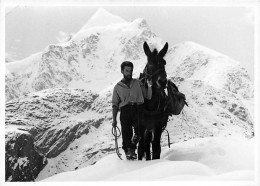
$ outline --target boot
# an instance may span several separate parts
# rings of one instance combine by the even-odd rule
[[[126,159],[129,160],[130,160],[130,148],[127,148],[125,151]]]
[[[127,148],[126,155],[126,159],[128,160],[132,160],[137,159],[137,154],[136,154],[134,149],[132,148]]]
[[[133,159],[137,159],[137,154],[135,153],[135,149],[131,148],[130,151],[130,158]]]

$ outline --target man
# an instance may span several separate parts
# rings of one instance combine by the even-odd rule
[[[120,109],[120,118],[122,134],[122,148],[124,149],[127,159],[136,159],[137,157],[135,153],[136,146],[142,134],[141,122],[142,122],[143,113],[142,109],[143,109],[144,98],[151,99],[152,95],[152,81],[147,81],[148,85],[147,90],[144,86],[139,80],[132,78],[133,68],[133,62],[126,61],[121,64],[121,72],[124,78],[119,82],[115,86],[113,92],[112,100],[113,116],[113,121],[112,126],[115,127],[117,126],[117,114]],[[133,127],[135,135],[133,137]]]

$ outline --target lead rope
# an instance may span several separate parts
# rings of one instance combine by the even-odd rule
[[[122,161],[121,155],[123,155],[119,152],[118,143],[117,139],[120,137],[121,133],[120,129],[116,126],[114,127],[112,127],[112,134],[114,135],[115,139],[115,149],[118,156]],[[117,129],[119,132],[118,136],[117,134]]]
[[[170,136],[168,130],[166,128],[167,125],[163,127],[165,128],[162,129],[162,132],[166,131],[167,132],[168,144],[169,149],[171,144],[170,140]],[[167,104],[166,100],[165,99],[166,105],[164,109],[165,112],[167,105]],[[168,79],[167,81],[166,88],[168,88]],[[169,94],[165,95],[168,96],[168,95]],[[168,89],[166,90],[168,91]],[[167,92],[167,93],[168,93],[169,92]],[[167,122],[168,122],[168,121],[167,120]]]
[[[166,131],[167,132],[168,144],[169,149],[171,144],[170,140],[170,136],[168,130],[167,131],[166,127],[167,126],[163,127],[162,132]]]

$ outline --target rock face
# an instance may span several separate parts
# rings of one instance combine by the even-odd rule
[[[88,134],[90,126],[98,127],[102,119],[96,119],[90,116],[85,116],[88,120],[73,117],[77,114],[87,112],[90,108],[92,102],[98,96],[88,91],[81,90],[61,89],[51,89],[35,93],[32,93],[23,98],[21,98],[11,101],[6,104],[6,127],[14,125],[24,125],[28,127],[28,131],[32,136],[34,140],[34,143],[37,147],[38,151],[50,158],[55,157],[65,150],[72,141],[84,134]]]
[[[6,141],[6,181],[38,181],[61,172],[70,171],[93,164],[99,159],[109,153],[114,153],[114,137],[111,133],[111,100],[113,87],[122,77],[120,70],[121,61],[129,60],[134,63],[134,77],[138,77],[147,62],[142,46],[144,41],[148,41],[151,48],[156,47],[159,51],[165,43],[151,31],[145,19],[138,19],[130,23],[101,10],[91,18],[87,24],[67,42],[60,45],[50,45],[43,51],[21,61],[6,64],[6,107],[5,111]],[[193,42],[183,42],[170,47],[165,58],[167,62],[166,67],[168,79],[172,80],[186,96],[189,107],[185,107],[181,115],[170,117],[167,128],[170,133],[172,142],[182,142],[190,139],[214,136],[238,136],[244,138],[250,138],[254,136],[254,112],[253,108],[254,100],[254,91],[253,84],[244,68],[237,62],[228,57]],[[112,18],[101,23],[95,20],[101,21],[100,14]],[[167,139],[163,136],[161,142],[163,147],[167,145]]]
[[[47,159],[41,154],[39,154],[34,145],[34,140],[32,136],[28,132],[24,131],[18,129],[18,132],[9,132],[11,131],[6,132],[6,136],[7,136],[6,140],[5,149],[5,164],[6,168],[5,175],[5,181],[34,181],[37,177],[39,173],[44,167],[47,163]]]

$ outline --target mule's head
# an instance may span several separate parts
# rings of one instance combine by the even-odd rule
[[[167,81],[167,77],[165,69],[166,62],[163,58],[167,52],[168,48],[168,43],[166,43],[159,53],[156,48],[152,52],[150,49],[147,43],[145,42],[143,45],[144,51],[147,57],[148,62],[147,63],[144,73],[147,77],[148,79],[152,79],[153,83],[153,86],[157,88],[166,88]]]

